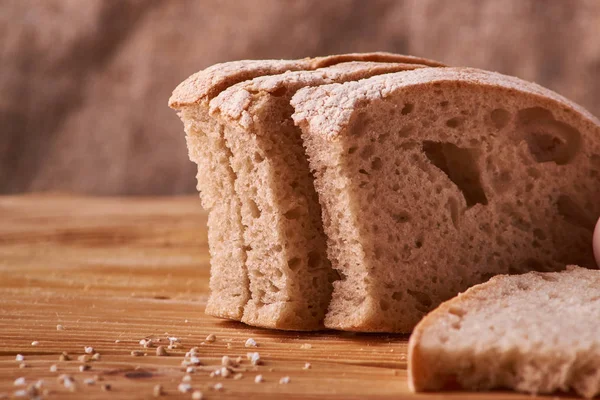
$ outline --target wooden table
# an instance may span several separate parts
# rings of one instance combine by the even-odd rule
[[[43,378],[48,393],[43,398],[99,399],[110,398],[153,398],[153,387],[159,383],[163,386],[166,398],[190,399],[193,395],[176,390],[186,373],[180,362],[191,347],[198,346],[202,363],[191,376],[191,387],[204,393],[204,399],[238,398],[283,399],[314,398],[330,399],[373,398],[406,399],[415,397],[425,399],[530,399],[530,396],[499,392],[488,394],[445,393],[414,396],[408,391],[406,373],[407,336],[352,334],[336,332],[300,333],[256,329],[239,323],[217,319],[204,314],[208,288],[209,262],[204,214],[197,198],[94,198],[57,195],[0,196],[0,399]],[[219,366],[223,355],[235,358],[242,356],[241,379],[209,377],[209,373]],[[156,356],[156,348],[142,348],[140,339],[160,339],[159,345],[168,345],[167,337],[178,337],[180,346],[164,357]],[[92,346],[101,359],[89,362],[91,369],[80,373],[77,357],[83,355],[85,346]],[[76,391],[72,392],[56,381],[60,374],[71,374],[76,381]],[[246,359],[247,351],[258,351],[264,365],[252,366]],[[254,338],[259,345],[256,349],[244,347],[247,338]],[[63,350],[71,355],[71,361],[58,361]],[[218,337],[213,344],[204,341],[211,332]],[[26,386],[14,386],[14,380],[25,377]],[[254,383],[256,374],[263,374],[264,383]],[[95,385],[88,385],[83,382],[98,375]],[[280,384],[279,380],[287,375],[290,379],[289,384]],[[132,356],[131,351],[142,351],[148,355]],[[212,387],[221,382],[224,388],[218,392]],[[14,359],[20,353],[26,358],[21,363]],[[111,384],[111,391],[102,390],[103,384]],[[49,371],[52,364],[57,366],[57,372]],[[303,368],[308,361],[310,369]]]

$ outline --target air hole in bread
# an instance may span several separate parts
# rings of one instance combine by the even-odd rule
[[[282,251],[282,247],[281,245],[277,245],[273,247],[273,250],[276,252],[280,252]]]
[[[463,309],[459,307],[453,306],[451,306],[448,310],[449,313],[457,316],[461,318],[467,313],[466,310]]]
[[[320,254],[316,251],[310,251],[308,254],[308,267],[312,269],[315,269],[319,267],[321,263],[321,258]]]
[[[563,194],[558,197],[557,206],[559,214],[568,222],[572,224],[588,230],[593,231],[596,220],[590,215],[573,200],[568,196]]]
[[[278,88],[271,92],[269,93],[273,96],[278,97],[284,96],[287,92],[287,88],[286,86],[282,86]]]
[[[529,221],[521,213],[517,212],[511,204],[507,203],[500,205],[500,209],[503,214],[507,215],[510,219],[510,224],[514,227],[522,231],[527,232],[531,231],[531,225]]]
[[[396,301],[400,301],[401,300],[403,296],[403,292],[397,291],[392,293],[392,299]]]
[[[448,106],[449,105],[449,101],[443,101],[439,103],[440,106],[444,108]]]
[[[509,123],[511,116],[510,112],[502,108],[498,108],[493,110],[490,114],[490,119],[494,127],[499,130],[505,127]]]
[[[423,151],[432,164],[443,171],[464,195],[468,208],[478,204],[488,205],[488,201],[480,181],[480,173],[476,161],[476,155],[475,150],[461,148],[451,143],[446,143],[427,141],[423,141]]]
[[[459,127],[463,122],[463,118],[461,117],[455,117],[446,121],[446,126],[447,126],[454,129],[455,128]]]
[[[256,278],[260,278],[264,276],[264,274],[258,270],[252,270],[251,273],[252,276]]]
[[[398,213],[395,213],[391,215],[393,219],[396,223],[405,223],[409,222],[411,218],[409,213],[405,211],[402,211]]]
[[[297,270],[301,263],[301,259],[297,257],[294,257],[288,260],[288,267],[291,269],[289,270],[295,271]]]
[[[297,206],[284,213],[285,218],[289,220],[294,220],[299,218],[300,217],[305,214],[305,210],[302,206]]]
[[[579,151],[581,144],[581,135],[579,131],[571,126],[563,122],[555,120],[551,112],[541,107],[534,107],[521,110],[518,113],[517,128],[524,137],[530,152],[537,163],[554,162],[559,165],[564,165],[572,161]]]
[[[447,202],[446,207],[449,210],[452,222],[455,228],[458,229],[459,225],[460,212],[459,211],[459,202],[456,198],[452,197],[450,197]]]
[[[406,103],[402,109],[401,112],[402,115],[406,115],[410,114],[413,110],[414,108],[414,104],[410,103]]]
[[[248,202],[248,206],[250,210],[250,212],[253,218],[258,218],[261,216],[261,212],[258,206],[254,201],[250,199]]]
[[[366,170],[361,168],[358,172],[364,175],[370,175]]]
[[[253,157],[255,162],[257,163],[261,163],[264,159],[264,158],[259,152],[255,152]]]
[[[348,154],[353,154],[358,148],[357,146],[353,146],[348,149]]]
[[[276,293],[280,291],[280,289],[272,283],[269,283],[269,291],[273,293]]]
[[[429,311],[433,303],[429,295],[426,293],[418,291],[407,289],[407,293],[415,299],[418,303],[416,307],[418,309],[421,311]]]
[[[371,163],[371,168],[374,170],[380,170],[382,167],[382,160],[378,157],[375,157]]]
[[[279,269],[275,269],[274,272],[275,275],[278,279],[282,277],[283,276],[283,272]]]

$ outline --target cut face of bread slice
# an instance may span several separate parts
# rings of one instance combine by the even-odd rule
[[[435,66],[440,64],[431,60],[385,53],[367,53],[365,54],[351,54],[299,60],[256,60],[238,61],[215,65],[193,75],[177,87],[169,101],[171,107],[178,110],[186,131],[186,138],[190,159],[198,165],[198,187],[203,206],[208,212],[208,239],[211,256],[211,275],[210,284],[211,292],[206,310],[208,314],[224,318],[239,320],[250,297],[248,276],[245,268],[246,254],[243,241],[243,229],[241,221],[239,200],[235,193],[233,185],[235,177],[229,164],[230,152],[226,145],[219,127],[209,115],[209,101],[230,86],[246,80],[265,75],[279,74],[286,71],[303,70],[310,70],[351,60],[416,63]]]
[[[346,330],[409,332],[426,312],[454,295],[497,274],[560,270],[568,262],[594,268],[591,244],[595,219],[600,213],[600,123],[580,107],[542,87],[511,77],[474,69],[428,68],[376,77],[357,82],[300,89],[291,101],[295,108],[294,121],[303,129],[303,137],[322,207],[329,257],[342,279],[335,282],[332,300],[325,322],[326,327]]]
[[[333,272],[326,253],[326,239],[323,233],[320,208],[302,143],[301,132],[292,122],[290,99],[297,90],[303,87],[361,79],[379,74],[422,68],[419,64],[374,63],[370,62],[350,62],[312,71],[300,71],[256,78],[231,87],[211,101],[211,116],[219,120],[231,155],[230,159],[235,178],[235,191],[240,200],[247,268],[250,280],[251,298],[245,309],[242,321],[251,325],[283,329],[306,330],[322,328],[322,323],[331,295]]]
[[[489,390],[495,388],[508,388],[531,393],[548,393],[573,390],[582,396],[590,398],[600,393],[600,271],[569,266],[566,271],[558,273],[541,273],[533,272],[516,276],[496,276],[486,283],[473,287],[457,297],[445,303],[428,315],[418,324],[409,341],[409,384],[412,391],[425,391],[451,389]]]

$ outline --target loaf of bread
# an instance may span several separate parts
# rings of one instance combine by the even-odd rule
[[[210,294],[206,312],[215,316],[237,320],[242,318],[244,308],[250,298],[249,281],[246,266],[246,253],[249,248],[245,245],[243,235],[244,229],[240,212],[240,203],[234,187],[235,175],[230,165],[231,151],[226,145],[223,135],[216,120],[209,115],[210,101],[225,89],[236,84],[259,76],[280,74],[287,71],[312,70],[350,61],[409,63],[437,66],[442,65],[434,61],[414,57],[383,53],[367,53],[365,54],[350,54],[299,60],[262,60],[238,61],[215,65],[193,75],[176,88],[169,101],[169,106],[177,110],[184,124],[190,159],[198,165],[197,180],[203,207],[208,211],[208,238],[211,260]]]
[[[590,398],[600,393],[600,271],[569,266],[566,271],[551,273],[532,272],[522,275],[498,276],[485,283],[473,287],[457,297],[443,304],[424,318],[416,327],[409,341],[408,370],[410,387],[414,391],[426,391],[452,389],[486,390],[496,388],[508,388],[531,393],[551,393],[557,391],[574,391],[580,395]]]
[[[410,332],[427,312],[458,293],[497,274],[560,270],[570,262],[595,269],[591,243],[593,227],[600,211],[600,123],[585,110],[553,92],[519,79],[476,69],[452,68],[428,68],[383,75],[359,81],[300,89],[292,99],[295,123],[300,126],[323,212],[324,230],[328,238],[328,254],[334,268],[339,272],[325,324],[329,328],[360,331]]]

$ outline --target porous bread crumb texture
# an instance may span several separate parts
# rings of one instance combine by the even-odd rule
[[[246,252],[246,264],[250,281],[251,300],[246,306],[242,321],[252,325],[283,329],[308,330],[320,328],[331,297],[331,282],[335,277],[326,253],[326,241],[321,224],[321,212],[302,142],[300,129],[295,126],[291,118],[293,111],[290,100],[295,91],[302,87],[359,79],[378,74],[420,68],[424,66],[391,63],[349,62],[313,71],[298,71],[258,78],[232,86],[210,102],[211,115],[221,121],[227,145],[231,152],[230,163],[235,176],[235,191],[240,200]]]
[[[233,185],[234,177],[228,162],[229,152],[213,121],[208,116],[208,105],[184,108],[180,113],[180,117],[184,121],[189,158],[198,165],[197,184],[203,206],[208,212],[208,241],[211,260],[210,288],[211,292],[206,309],[207,314],[219,317],[240,320],[243,313],[244,306],[250,297],[248,279],[245,264],[246,260],[242,232],[239,200],[235,194]]]
[[[169,100],[169,105],[179,111],[179,115],[184,124],[190,159],[198,165],[198,187],[203,206],[208,212],[208,240],[211,257],[211,272],[210,285],[211,291],[206,310],[208,314],[219,317],[240,320],[242,316],[244,306],[250,297],[248,274],[246,270],[246,248],[243,242],[243,227],[241,221],[239,199],[235,196],[234,183],[235,176],[229,165],[230,152],[225,145],[221,130],[209,116],[209,101],[227,87],[258,76],[277,74],[287,71],[318,68],[324,66],[354,60],[414,63],[429,65],[443,65],[434,61],[415,57],[398,55],[387,53],[358,53],[299,60],[251,60],[237,61],[214,65],[191,76],[177,87]]]
[[[483,284],[475,286],[457,297],[443,304],[419,323],[409,341],[409,383],[413,391],[456,389],[488,390],[495,388],[508,388],[531,393],[549,393],[572,390],[584,397],[591,398],[600,394],[600,339],[597,334],[600,327],[600,271],[569,266],[566,271],[558,273],[542,273],[534,272],[517,276],[498,276]]]
[[[334,293],[325,322],[326,327],[345,330],[410,332],[423,315],[442,302],[473,285],[485,281],[495,274],[561,270],[567,262],[594,268],[591,241],[595,219],[600,213],[600,130],[595,120],[550,97],[529,92],[526,81],[520,85],[486,84],[473,79],[453,79],[416,83],[411,75],[426,75],[433,68],[373,78],[360,82],[301,90],[292,102],[296,107],[295,121],[304,128],[304,140],[323,210],[323,223],[328,239],[328,255],[342,279],[334,283]],[[367,87],[370,80],[396,82],[396,89],[370,91],[371,99],[360,98],[350,89]],[[338,127],[330,121],[345,119],[345,112],[351,113],[347,124]],[[311,104],[305,104],[309,90],[320,95],[310,98]],[[435,74],[444,75],[445,69],[436,69]],[[409,84],[397,85],[402,79]],[[314,106],[323,107],[313,113]]]

